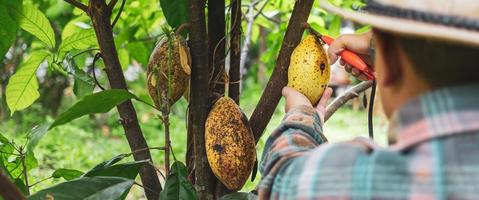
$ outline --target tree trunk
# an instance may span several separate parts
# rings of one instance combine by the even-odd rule
[[[276,65],[271,77],[249,121],[252,127],[252,129],[257,143],[271,118],[274,111],[281,97],[281,90],[287,83],[287,71],[289,64],[291,55],[295,47],[300,43],[304,29],[303,23],[307,22],[314,0],[303,0],[299,1],[296,1],[288,25],[276,63]]]
[[[225,0],[208,0],[208,26],[209,48],[209,66],[213,72],[210,84],[213,92],[223,95],[225,91],[225,40]]]
[[[232,11],[231,12],[231,19],[230,17],[231,25],[230,52],[230,56],[229,79],[229,85],[228,94],[230,98],[232,98],[239,106],[240,100],[241,73],[240,71],[241,53],[241,14],[242,16],[241,9],[241,0],[237,0],[232,2],[231,7]]]
[[[1,187],[0,194],[0,199],[11,200],[24,200],[26,199],[19,190],[0,169],[0,189]]]
[[[190,28],[190,45],[192,61],[192,65],[190,103],[189,110],[191,119],[190,130],[194,140],[195,177],[195,186],[200,200],[207,199],[213,199],[214,187],[214,182],[211,182],[212,177],[214,177],[209,166],[206,155],[204,132],[204,126],[210,107],[210,99],[211,93],[209,89],[210,72],[209,69],[208,43],[207,39],[205,16],[205,0],[189,0]]]
[[[225,66],[225,45],[226,41],[225,32],[226,27],[225,14],[225,0],[208,0],[208,23],[209,51],[209,59],[210,65],[209,65],[213,72],[212,77],[210,80],[210,87],[213,92],[220,96],[223,96],[225,92],[225,83],[226,79]],[[225,194],[231,192],[214,176],[212,176],[210,182],[214,182],[216,186],[214,195],[216,199]]]
[[[112,28],[110,24],[111,10],[107,5],[104,0],[89,0],[89,14],[92,19],[93,24],[96,34],[100,49],[105,65],[105,69],[111,88],[118,89],[127,89],[127,85],[121,68],[113,37]],[[153,162],[146,142],[139,125],[136,113],[131,101],[129,100],[117,106],[117,109],[120,115],[122,125],[125,131],[125,134],[130,146],[130,149],[134,152],[133,156],[135,160],[143,160],[147,159]],[[149,200],[158,200],[160,190],[161,192],[161,186],[156,171],[152,165],[146,165],[140,170],[140,175],[143,185],[145,188],[145,194]],[[140,149],[148,149],[143,151],[136,151]]]

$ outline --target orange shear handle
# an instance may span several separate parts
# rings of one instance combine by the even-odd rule
[[[357,69],[366,76],[368,80],[373,80],[375,79],[374,72],[357,54],[351,51],[346,49],[339,53],[339,54],[345,62],[349,64],[353,67]],[[334,40],[334,39],[328,36],[322,34],[321,38],[326,44],[330,45]]]

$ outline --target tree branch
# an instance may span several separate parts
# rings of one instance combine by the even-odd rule
[[[90,0],[89,2],[90,14],[96,34],[102,57],[105,64],[105,69],[111,88],[120,89],[128,89],[119,60],[117,51],[115,46],[110,19],[112,11],[106,4],[105,0]],[[135,160],[152,160],[149,150],[141,151],[136,150],[148,148],[148,146],[140,128],[136,112],[131,101],[129,99],[116,107],[120,115],[121,120],[120,121],[125,131],[125,134],[129,144]],[[157,200],[161,190],[161,186],[155,169],[150,165],[144,165],[140,171],[140,175],[142,182],[145,187],[153,189],[155,192],[145,189],[146,197],[150,200]]]
[[[112,10],[115,6],[118,0],[111,0],[109,4],[108,3],[108,7]]]
[[[3,172],[0,168],[0,197],[1,197],[6,200],[24,200],[26,199],[22,194],[19,189],[15,186]]]
[[[231,51],[230,56],[229,79],[228,94],[230,98],[232,98],[239,106],[240,98],[241,72],[240,73],[241,53],[241,17],[242,14],[241,9],[241,0],[236,0],[232,2],[231,7],[232,8],[230,20],[231,22],[231,28],[230,47]]]
[[[80,2],[75,0],[63,0],[66,2],[74,6],[75,7],[80,9],[86,13],[89,14],[88,10],[88,6],[87,6]]]
[[[249,50],[251,44],[251,40],[253,24],[256,18],[261,14],[263,10],[266,6],[270,0],[266,0],[265,2],[255,15],[255,12],[254,14],[255,7],[259,2],[260,1],[252,2],[248,7],[248,12],[245,16],[246,22],[247,20],[247,25],[245,34],[245,38],[244,43],[241,50],[240,67],[241,76],[245,74],[245,68],[246,60]]]
[[[208,31],[207,31],[209,39],[209,57],[210,67],[213,72],[212,75],[212,79],[210,82],[210,88],[212,88],[212,91],[220,94],[224,94],[225,90],[225,64],[224,60],[225,56],[225,28],[226,24],[225,19],[225,0],[208,0]]]
[[[332,101],[327,107],[324,119],[325,122],[342,106],[350,100],[359,96],[359,93],[363,92],[369,88],[373,85],[373,81],[365,81],[360,83],[349,89]]]
[[[263,132],[271,118],[274,111],[281,97],[281,90],[287,83],[287,71],[289,64],[291,55],[295,47],[300,43],[304,30],[303,23],[306,22],[310,13],[314,0],[302,0],[297,2],[296,0],[288,25],[280,51],[278,55],[275,68],[257,106],[256,107],[249,121],[252,127],[256,142],[258,142]]]
[[[205,122],[210,109],[210,98],[211,94],[209,87],[210,72],[209,67],[208,45],[205,16],[205,0],[189,0],[190,28],[190,38],[189,42],[192,56],[192,68],[190,90],[190,97],[189,114],[191,123],[188,128],[190,132],[189,135],[192,135],[194,143],[195,178],[195,187],[198,193],[198,197],[200,200],[207,199],[213,199],[214,186],[210,181],[210,177],[214,176],[210,170],[206,155],[204,129]]]

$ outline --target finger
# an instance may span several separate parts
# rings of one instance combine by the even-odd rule
[[[346,64],[346,62],[342,59],[340,59],[340,64],[341,66],[345,66]]]
[[[341,36],[334,41],[334,42],[329,45],[328,51],[328,55],[330,59],[330,64],[334,64],[337,60],[338,58],[338,54],[345,49],[345,45],[344,40]]]
[[[352,68],[351,65],[347,64],[344,66],[346,72],[351,73]]]
[[[289,96],[289,95],[291,92],[292,88],[291,88],[287,86],[283,88],[282,91],[282,95],[285,97]]]
[[[368,80],[367,76],[362,73],[357,77],[357,78],[362,81],[367,81]]]
[[[319,102],[316,107],[319,108],[324,108],[326,107],[328,102],[332,95],[333,91],[331,87],[327,87],[324,92]]]
[[[358,69],[354,68],[352,68],[351,73],[354,75],[352,76],[358,77],[361,73]]]

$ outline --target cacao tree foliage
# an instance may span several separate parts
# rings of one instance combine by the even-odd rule
[[[189,21],[188,0],[118,0],[112,11],[111,21],[118,15],[119,19],[113,28],[114,44],[130,90],[110,89],[96,35],[90,17],[81,10],[62,0],[0,0],[0,107],[0,170],[30,199],[45,199],[51,196],[57,199],[125,199],[133,185],[139,185],[138,173],[146,165],[160,166],[161,147],[151,148],[156,162],[148,160],[134,161],[125,141],[121,150],[104,156],[103,162],[78,159],[81,155],[72,149],[72,154],[67,150],[82,134],[97,138],[106,137],[116,140],[124,137],[121,124],[129,121],[121,121],[117,113],[111,111],[116,106],[130,100],[138,107],[141,128],[150,138],[161,133],[164,128],[146,90],[145,73],[150,55],[157,41],[165,36],[162,27],[169,26],[174,30]],[[246,55],[243,86],[254,82],[253,88],[261,88],[260,82],[267,79],[272,72],[295,0],[242,0],[242,12],[246,15],[248,6],[254,4],[254,18],[242,17],[242,46],[248,37],[251,41],[250,46],[245,48]],[[184,156],[173,157],[174,161],[169,174],[164,174],[163,189],[159,194],[162,199],[194,199],[198,196],[184,164]],[[172,137],[181,138],[183,142],[172,140],[173,153],[184,155],[186,150],[186,112],[189,102],[182,100],[171,107]],[[337,37],[346,23],[338,17],[328,13],[319,7],[319,1],[315,1],[309,20],[312,27],[322,33]],[[41,143],[45,140],[62,140],[48,135],[58,132],[65,129],[75,139],[62,141],[65,147],[61,155],[43,153],[61,151],[54,145]],[[48,98],[50,91],[64,99],[57,102],[46,102],[60,107],[59,115],[45,115],[44,106],[39,100]],[[335,4],[345,8],[356,10],[365,5],[363,0],[330,0]],[[247,183],[242,193],[234,193],[222,199],[248,199],[253,197],[247,192],[253,188],[260,178],[255,183]],[[109,144],[77,147],[92,153],[98,151],[109,152]],[[66,80],[66,86],[56,91],[52,85],[59,79]],[[89,161],[89,167],[64,166],[64,159],[79,165]],[[226,0],[227,25],[232,20],[229,16],[231,0]],[[360,32],[368,31],[371,27],[354,25],[353,30]],[[188,29],[180,33],[188,40]],[[75,0],[88,6],[89,0]],[[154,140],[148,140],[148,144],[160,144]],[[246,32],[249,23],[252,31]],[[87,125],[77,126],[77,121]],[[262,50],[261,42],[267,46]],[[228,29],[225,35],[231,35]]]

